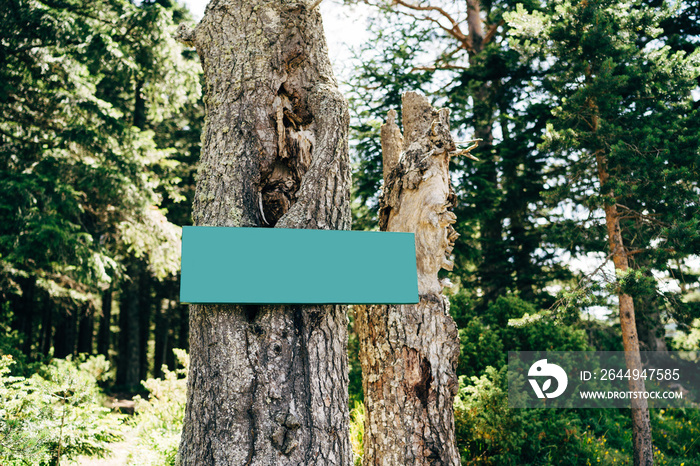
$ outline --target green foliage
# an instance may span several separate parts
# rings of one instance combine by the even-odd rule
[[[610,453],[605,453],[605,441],[586,431],[579,419],[567,411],[542,409],[510,410],[507,404],[507,368],[503,367],[500,371],[489,367],[481,377],[473,377],[468,385],[466,377],[460,377],[459,395],[455,400],[455,421],[458,447],[461,453],[463,465],[578,465],[595,464]]]
[[[616,285],[621,292],[633,296],[646,295],[650,295],[655,293],[657,289],[657,281],[653,276],[649,276],[648,271],[644,269],[638,269],[634,270],[628,270],[627,273],[619,273],[617,279],[617,283]]]
[[[462,457],[462,464],[469,464],[480,456],[489,459],[483,464],[506,464],[501,462],[507,454],[517,454],[516,449],[522,442],[517,433],[518,427],[521,423],[518,414],[514,415],[507,410],[507,391],[503,386],[506,376],[503,370],[499,371],[489,366],[482,377],[472,377],[470,385],[466,385],[466,377],[460,377],[459,393],[454,402],[457,443]]]
[[[23,405],[24,401],[31,390],[30,385],[23,377],[13,377],[9,375],[11,366],[15,363],[10,355],[3,355],[0,359],[0,401],[2,401],[2,408],[0,412],[0,459],[11,464],[21,464],[26,459],[35,458],[40,462],[47,462],[50,458],[48,446],[48,433],[35,430],[31,424],[33,420],[32,413],[25,414],[26,409]]]
[[[164,365],[163,370],[164,375],[162,379],[148,379],[142,383],[150,393],[148,399],[136,396],[135,417],[134,421],[138,437],[137,447],[130,457],[134,464],[159,466],[175,464],[185,412],[187,385],[186,377],[189,369],[189,358],[185,350],[174,349],[180,368],[170,372]]]
[[[603,291],[611,291],[609,287],[605,286],[595,279],[600,279],[593,274],[588,276],[584,276],[582,280],[574,285],[564,287],[557,295],[557,300],[552,310],[553,314],[565,320],[575,318],[580,315],[581,311],[596,306],[608,307],[610,305],[609,300],[609,295]]]
[[[108,383],[114,381],[114,369],[104,355],[89,356],[85,354],[79,354],[75,361],[81,371],[85,372],[94,378],[97,383]]]
[[[694,464],[692,459],[700,459],[700,413],[695,409],[691,410],[683,409],[670,409],[668,410],[654,410],[650,412],[653,428],[653,442],[659,451],[655,456],[658,464],[667,465],[678,465],[684,461],[687,466]]]
[[[672,350],[679,351],[696,351],[700,350],[700,319],[694,321],[687,331],[678,331],[673,337],[670,345]]]
[[[192,116],[197,112],[181,111],[185,107],[195,107],[200,92],[198,63],[172,37],[177,20],[187,19],[181,7],[163,7],[155,2],[131,2],[127,0],[67,1],[55,2],[8,0],[0,12],[0,130],[0,293],[4,299],[20,300],[23,281],[32,280],[53,299],[68,298],[67,303],[92,299],[124,272],[123,262],[129,257],[147,257],[150,272],[159,279],[176,274],[179,268],[179,228],[169,222],[163,209],[183,200],[182,175],[190,173],[191,167],[179,170],[179,160],[190,160],[191,153],[198,154],[190,140],[192,131],[183,115]],[[25,309],[13,308],[13,312],[32,312],[30,301]]]
[[[631,423],[628,411],[612,409],[558,410],[536,409],[516,410],[508,409],[506,350],[529,350],[578,351],[595,350],[622,351],[619,331],[607,323],[596,321],[579,321],[570,326],[537,311],[534,306],[514,296],[503,296],[498,299],[482,317],[470,319],[460,331],[462,353],[458,370],[460,377],[459,395],[455,400],[455,421],[458,447],[465,465],[559,465],[628,464],[632,449]],[[696,410],[654,410],[652,414],[656,464],[695,464],[688,460],[698,455],[700,433]],[[689,337],[677,336],[678,349],[698,349],[692,332]],[[499,370],[483,365],[486,360],[501,361]],[[518,326],[511,325],[515,318],[521,322]],[[528,316],[540,316],[534,319],[522,319]]]
[[[668,2],[657,2],[651,7],[643,1],[598,0],[585,2],[553,0],[541,11],[523,7],[504,16],[510,25],[513,47],[538,65],[544,76],[542,91],[552,110],[553,119],[548,123],[545,141],[539,148],[550,155],[553,164],[547,174],[549,189],[547,200],[557,213],[552,218],[559,230],[554,239],[558,245],[575,253],[609,252],[603,209],[614,204],[620,224],[622,239],[629,252],[631,272],[620,278],[610,289],[613,293],[630,292],[640,313],[659,321],[658,307],[680,320],[688,323],[693,311],[672,293],[658,294],[658,282],[652,273],[674,277],[687,283],[697,282],[681,264],[684,258],[699,251],[700,206],[697,201],[700,176],[700,118],[692,97],[700,72],[700,54],[686,54],[695,47],[680,46],[672,24],[687,24],[687,15],[694,7],[683,4],[674,9]]]
[[[612,409],[592,409],[574,410],[540,409],[510,410],[507,406],[507,370],[505,366],[499,371],[489,366],[481,377],[460,377],[459,395],[455,400],[455,420],[457,441],[464,465],[558,465],[629,464],[632,448],[631,421],[628,411]],[[670,410],[651,410],[655,464],[674,465],[695,465],[694,458],[700,457],[700,416],[697,410],[674,409]]]
[[[110,410],[102,407],[97,380],[90,371],[104,372],[107,367],[104,360],[86,359],[82,362],[56,359],[29,378],[9,376],[10,368],[14,362],[10,356],[4,355],[0,360],[0,458],[2,464],[13,465],[35,464],[40,465],[56,464],[60,459],[70,459],[82,455],[104,457],[108,452],[108,443],[121,439],[121,427],[119,418],[108,414]]]
[[[491,366],[496,367],[501,367],[506,363],[507,353],[498,333],[482,323],[481,319],[476,318],[470,321],[467,326],[459,330],[460,348],[460,356],[457,370],[457,374],[468,377],[477,376],[484,373],[487,367]]]
[[[354,311],[349,311],[348,330],[348,341],[349,385],[348,391],[349,397],[349,406],[352,407],[363,401],[364,395],[362,385],[362,370],[361,363],[359,359],[360,346],[358,337],[354,330]]]
[[[364,426],[366,416],[364,404],[361,402],[356,402],[354,406],[350,411],[350,424],[349,429],[350,437],[354,458],[353,462],[354,466],[362,466],[363,452]]]
[[[596,319],[590,319],[588,320],[582,320],[579,325],[586,334],[587,340],[591,347],[597,351],[624,351],[622,340],[620,337],[620,331],[619,324],[613,324],[609,322]]]
[[[460,357],[457,375],[470,377],[482,375],[488,366],[501,367],[507,362],[507,351],[585,351],[590,349],[585,332],[577,322],[573,325],[565,325],[546,312],[538,312],[532,304],[512,295],[498,297],[483,315],[467,317],[470,311],[459,307],[465,305],[464,298],[455,298],[451,307],[452,312],[462,317],[458,319],[465,323],[459,331],[460,341]]]

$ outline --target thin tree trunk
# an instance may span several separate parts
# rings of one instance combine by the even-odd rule
[[[139,301],[140,276],[142,272],[142,265],[138,260],[131,258],[127,266],[127,274],[128,278],[124,281],[120,298],[120,325],[119,350],[117,370],[117,384],[123,386],[124,390],[131,391],[136,390],[140,383],[139,372],[140,342],[139,319]]]
[[[102,312],[100,322],[97,345],[97,353],[105,356],[105,358],[109,359],[109,352],[111,344],[111,331],[110,331],[112,311],[112,303],[113,291],[111,285],[108,289],[103,291],[101,303],[101,310]]]
[[[170,322],[170,315],[173,310],[169,303],[171,301],[164,299],[161,295],[156,298],[155,315],[154,343],[153,374],[155,378],[163,376],[162,367],[166,359],[166,350],[168,346],[168,341]]]
[[[166,364],[170,370],[174,370],[176,366],[176,360],[175,355],[172,349],[176,348],[181,349],[186,349],[189,353],[189,306],[181,304],[177,301],[173,310],[173,315],[177,316],[174,324],[171,319],[172,335],[171,342],[168,346],[165,357]]]
[[[79,315],[78,328],[77,352],[80,353],[92,354],[94,333],[94,309],[91,303],[87,302],[83,307]]]
[[[139,311],[138,315],[139,321],[139,353],[138,357],[139,377],[139,381],[147,379],[149,371],[148,344],[151,333],[151,320],[153,304],[153,300],[151,292],[154,281],[150,273],[146,268],[145,263],[140,276],[139,293]]]
[[[503,286],[508,282],[503,279],[503,221],[499,204],[499,190],[498,161],[493,145],[493,126],[495,119],[493,88],[495,84],[485,81],[478,85],[472,94],[473,104],[473,116],[474,138],[481,139],[479,154],[481,161],[478,176],[484,180],[485,186],[478,191],[479,203],[482,210],[479,227],[479,240],[481,261],[477,264],[479,281],[478,285],[481,290],[481,305],[484,309],[490,303],[494,302],[503,291]],[[482,17],[480,0],[467,0],[467,13],[468,35],[472,49],[469,55],[470,67],[477,69],[484,65],[484,47],[488,44]]]
[[[653,466],[653,451],[648,404],[646,398],[632,399],[632,407],[634,466]],[[635,320],[633,297],[620,291],[618,295],[620,321],[627,368],[631,371],[637,371],[641,373],[643,369],[640,355],[639,342]],[[616,272],[626,273],[629,267],[628,255],[624,245],[620,227],[620,217],[612,193],[609,193],[613,200],[605,204],[606,227],[608,235],[609,245]],[[597,151],[596,160],[600,184],[603,188],[608,182],[607,162],[602,151]],[[641,392],[645,391],[644,379],[629,378],[629,391]]]
[[[51,349],[53,334],[53,324],[54,302],[52,298],[46,292],[43,300],[43,311],[42,328],[40,336],[40,347],[41,353],[45,356],[49,355]]]
[[[144,98],[142,94],[144,83],[143,79],[139,79],[135,84],[134,95],[134,104],[133,121],[133,125],[141,130],[145,129],[147,115],[146,112],[146,103]]]
[[[327,55],[320,14],[305,3],[212,0],[196,30],[179,29],[179,39],[196,47],[205,72],[207,117],[193,213],[195,225],[327,229],[350,229],[349,192],[350,179],[347,140],[349,119],[346,100],[339,94]],[[190,310],[190,367],[186,416],[179,453],[181,465],[350,465],[352,456],[348,434],[347,315],[343,306],[281,306],[191,305]]]
[[[33,336],[35,307],[37,303],[36,296],[36,285],[37,277],[33,275],[28,278],[21,280],[22,292],[22,304],[21,308],[22,320],[21,331],[24,337],[22,348],[23,353],[31,358],[32,347],[34,339]]]
[[[458,388],[456,370],[459,353],[458,328],[449,314],[449,303],[442,293],[444,282],[437,279],[440,268],[451,270],[450,254],[457,235],[452,227],[456,217],[451,211],[454,194],[449,181],[448,164],[455,147],[450,135],[447,109],[436,111],[423,96],[409,92],[403,96],[403,124],[406,138],[401,148],[401,132],[394,121],[395,112],[391,110],[387,123],[381,128],[386,178],[380,213],[381,230],[415,232],[420,303],[416,305],[356,306],[355,328],[359,338],[366,413],[363,464],[368,465],[457,465],[461,462],[454,438],[453,400]],[[404,149],[400,159],[394,155]]]
[[[178,325],[179,323],[178,332],[178,338],[177,340],[178,344],[175,348],[187,349],[189,352],[189,306],[180,304],[178,304]],[[172,356],[174,359],[174,354]]]
[[[65,358],[70,355],[75,355],[77,330],[77,317],[79,310],[73,309],[69,305],[62,308],[59,306],[58,322],[56,326],[56,330],[54,340],[54,354],[56,358]]]

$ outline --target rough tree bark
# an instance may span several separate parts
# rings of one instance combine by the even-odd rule
[[[349,119],[346,101],[338,91],[327,54],[320,14],[309,2],[291,1],[272,2],[235,0],[212,0],[196,29],[180,28],[178,39],[197,48],[205,74],[207,118],[193,210],[194,225],[323,229],[350,229],[349,191],[350,175],[347,142]],[[194,305],[190,307],[190,368],[185,422],[179,452],[181,465],[350,465],[352,456],[348,433],[347,316],[343,306],[278,306]],[[295,270],[274,271],[274,275],[295,274]]]
[[[410,92],[403,95],[403,115],[404,139],[394,120],[396,112],[389,112],[388,122],[381,129],[384,160],[385,186],[380,209],[380,226],[383,231],[415,232],[420,303],[415,305],[356,306],[355,328],[359,338],[366,412],[364,443],[364,465],[460,465],[460,459],[454,440],[453,400],[458,388],[456,369],[459,353],[458,328],[449,314],[449,301],[441,294],[445,281],[437,279],[440,268],[451,270],[452,264],[449,258],[457,234],[451,225],[457,220],[451,209],[454,198],[448,171],[450,157],[458,153],[450,135],[447,109],[435,110],[422,95]]]

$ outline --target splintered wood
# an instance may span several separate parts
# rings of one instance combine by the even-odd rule
[[[381,131],[384,166],[384,192],[381,198],[379,220],[381,231],[415,232],[418,281],[420,304],[413,305],[356,306],[355,328],[359,338],[366,412],[363,464],[368,465],[460,465],[460,460],[454,437],[453,400],[458,388],[456,369],[459,352],[459,342],[457,326],[449,314],[449,303],[442,290],[449,282],[438,278],[439,269],[451,270],[453,265],[450,256],[458,235],[452,226],[457,219],[452,210],[455,199],[448,172],[450,158],[469,151],[458,151],[449,131],[449,111],[445,109],[435,110],[423,95],[408,91],[403,97],[403,137],[395,120],[397,112],[391,111]]]

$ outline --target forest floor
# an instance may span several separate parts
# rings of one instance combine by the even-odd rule
[[[137,442],[136,433],[136,429],[132,428],[124,429],[124,440],[110,444],[111,455],[105,458],[98,458],[82,456],[77,459],[77,464],[80,466],[123,466],[128,465],[127,461],[132,448]]]
[[[128,465],[128,458],[132,448],[137,444],[137,435],[135,427],[124,424],[122,433],[124,437],[122,441],[111,443],[109,447],[111,454],[104,458],[81,456],[77,458],[77,462],[78,466],[123,466]],[[113,409],[118,407],[124,412],[129,412],[133,415],[133,408],[134,402],[130,400],[122,400],[115,398],[110,398],[109,407]]]

